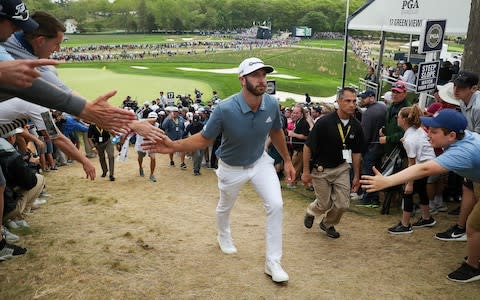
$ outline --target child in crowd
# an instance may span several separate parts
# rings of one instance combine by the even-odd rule
[[[440,147],[445,149],[444,153],[433,159],[420,164],[416,164],[390,176],[384,177],[378,170],[374,169],[375,176],[363,175],[360,182],[363,188],[370,192],[377,191],[409,181],[437,174],[444,174],[452,171],[473,181],[475,197],[480,198],[480,155],[480,135],[466,130],[467,120],[463,114],[453,109],[443,109],[432,117],[422,117],[421,122],[428,128],[428,136],[432,147]],[[460,282],[469,282],[480,280],[480,270],[479,266],[480,256],[480,202],[477,202],[467,220],[467,255],[459,268],[446,277],[450,280]]]
[[[411,227],[433,227],[437,222],[430,216],[429,207],[429,196],[427,193],[427,181],[428,177],[424,177],[412,181],[408,181],[404,187],[403,208],[402,220],[396,225],[388,229],[389,233],[394,234],[408,234],[413,232]],[[421,126],[420,118],[423,114],[421,109],[416,105],[402,108],[398,114],[397,123],[405,132],[401,141],[406,151],[409,167],[413,165],[427,161],[436,157],[433,149],[428,140],[427,134]],[[413,210],[413,196],[416,192],[420,198],[420,206],[422,215],[418,221],[411,225],[410,220]]]

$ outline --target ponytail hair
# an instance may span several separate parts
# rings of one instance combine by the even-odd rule
[[[409,107],[405,107],[400,110],[399,114],[402,118],[407,120],[408,125],[411,127],[419,128],[421,126],[421,122],[420,117],[424,115],[418,104],[414,104],[413,106]]]

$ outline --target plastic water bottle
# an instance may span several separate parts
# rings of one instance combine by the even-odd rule
[[[111,144],[118,144],[123,136],[124,135],[117,135],[113,137],[111,142],[113,143]]]

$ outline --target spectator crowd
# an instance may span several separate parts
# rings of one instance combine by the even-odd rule
[[[376,102],[375,91],[369,90],[361,92],[348,87],[341,90],[335,105],[306,103],[298,103],[290,107],[281,107],[281,124],[296,175],[286,187],[290,189],[300,189],[300,180],[316,199],[307,206],[304,221],[305,227],[312,228],[315,218],[325,215],[318,225],[329,238],[338,239],[341,235],[335,228],[352,201],[368,209],[381,206],[381,198],[377,191],[361,189],[360,175],[379,176],[372,167],[382,171],[381,163],[394,152],[403,163],[396,171],[406,166],[412,167],[437,159],[450,150],[442,147],[434,148],[431,142],[436,124],[445,130],[439,133],[452,145],[465,138],[471,144],[463,146],[480,150],[480,92],[478,88],[478,74],[463,70],[457,72],[457,76],[438,89],[433,103],[425,110],[407,99],[408,84],[414,74],[412,64],[404,63],[398,71],[398,81],[392,82],[391,103]],[[83,98],[78,100],[50,67],[41,67],[39,71],[49,90],[56,92],[53,98],[65,100],[53,105],[39,105],[31,102],[33,98],[42,97],[43,93],[13,91],[2,86],[2,91],[8,91],[12,97],[0,103],[0,186],[2,194],[2,239],[0,243],[0,261],[25,254],[28,249],[15,245],[21,237],[11,232],[21,227],[29,227],[28,216],[47,202],[45,173],[54,172],[75,161],[80,162],[88,179],[96,179],[95,167],[89,159],[98,156],[102,171],[101,176],[115,182],[115,144],[119,161],[125,158],[130,144],[134,144],[138,162],[138,176],[145,177],[143,159],[149,156],[148,180],[153,184],[157,182],[155,153],[143,148],[143,140],[153,139],[149,132],[126,130],[125,126],[111,126],[112,121],[128,123],[131,129],[135,129],[135,122],[148,122],[164,131],[171,141],[180,140],[200,132],[208,123],[211,115],[222,100],[215,91],[211,99],[204,99],[202,91],[194,90],[192,94],[174,98],[166,97],[161,90],[158,96],[141,104],[127,96],[119,109],[105,104],[111,93],[99,98],[92,104],[86,104]],[[480,238],[479,171],[480,161],[472,159],[474,163],[458,160],[450,161],[445,175],[427,176],[408,181],[400,191],[403,204],[401,222],[386,229],[390,234],[411,234],[418,230],[425,230],[436,225],[436,218],[454,206],[460,207],[456,224],[434,236],[442,241],[467,241],[468,256],[458,269],[448,275],[449,279],[461,282],[479,281]],[[0,25],[2,29],[14,24],[24,30],[14,33],[14,29],[2,31],[1,58],[0,69],[8,66],[5,61],[15,59],[35,60],[48,57],[60,48],[66,27],[49,13],[37,12],[22,20],[24,14],[8,5],[0,6]],[[149,54],[189,47],[277,47],[289,42],[254,42],[244,40],[226,44],[197,42],[165,45],[104,46],[69,49],[65,51],[82,55],[90,51],[123,52],[139,51]],[[192,167],[192,176],[200,176],[202,167],[216,169],[220,163],[215,152],[223,141],[220,134],[213,144],[191,153],[179,153],[179,162],[171,153],[169,167],[185,171]],[[282,158],[267,138],[264,149],[273,159],[278,176],[282,177]],[[443,114],[451,114],[448,120],[433,122]],[[413,212],[418,209],[421,215],[412,223]],[[117,119],[105,119],[107,109]],[[414,201],[413,194],[418,194],[420,198],[418,206]],[[426,115],[429,128],[421,127]],[[11,85],[2,75],[0,83]],[[89,111],[90,118],[82,113],[85,109]],[[58,58],[67,55],[57,51]],[[46,104],[46,96],[38,101]],[[188,158],[193,159],[190,168]],[[16,1],[3,1],[10,4]]]

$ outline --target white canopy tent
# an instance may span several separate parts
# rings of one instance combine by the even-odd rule
[[[375,0],[371,0],[351,15],[348,21],[348,30],[362,30],[379,31],[408,34],[414,34],[418,35],[422,33],[423,24],[423,20],[432,20],[447,19],[445,34],[452,34],[465,35],[467,31],[471,6],[471,0]]]
[[[438,20],[447,19],[446,23],[445,34],[456,35],[466,35],[468,28],[469,19],[471,7],[471,0],[370,0],[361,7],[350,16],[347,21],[346,33],[350,30],[356,30],[381,31],[381,46],[379,58],[377,61],[381,66],[385,41],[385,32],[398,33],[412,35],[422,35],[424,27],[424,21],[431,20]],[[345,36],[344,63],[342,86],[345,82],[347,50],[347,36]],[[377,68],[377,78],[380,78],[380,70]],[[420,100],[424,103],[424,98]]]

